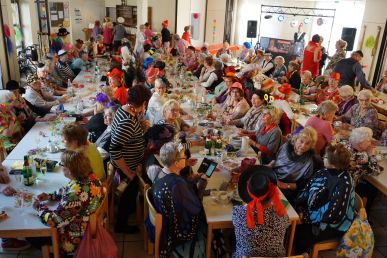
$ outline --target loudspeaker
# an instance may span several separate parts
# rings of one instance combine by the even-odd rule
[[[247,24],[247,38],[256,38],[257,36],[257,21],[251,20],[249,20]]]
[[[346,50],[348,51],[352,51],[353,49],[354,41],[356,34],[357,29],[355,28],[350,28],[344,27],[342,30],[341,39],[345,40],[347,42],[347,46]]]

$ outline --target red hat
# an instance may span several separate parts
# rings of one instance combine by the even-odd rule
[[[281,85],[278,89],[278,91],[286,95],[290,95],[292,91],[291,85],[287,83],[285,83]]]
[[[230,72],[234,73],[235,75],[236,72],[234,66],[229,66],[225,68],[224,73],[226,74]]]
[[[269,78],[270,79],[267,79],[263,81],[261,86],[261,90],[265,91],[269,91],[275,84],[273,80]]]
[[[120,79],[122,79],[123,75],[123,71],[122,73],[119,69],[115,68],[111,71],[112,72],[107,73],[107,77],[111,78],[112,77],[116,77]]]
[[[146,39],[143,43],[144,46],[148,44],[148,45],[152,45],[151,41],[148,39]]]
[[[232,88],[237,88],[241,90],[243,93],[243,88],[242,84],[238,82],[234,82],[231,87]]]
[[[159,74],[159,70],[160,69],[151,67],[147,69],[146,73],[146,77],[149,78],[157,76]]]
[[[333,71],[330,75],[330,78],[337,80],[340,80],[340,73],[334,72]]]
[[[168,27],[169,23],[169,21],[168,20],[164,20],[162,23],[163,26]]]

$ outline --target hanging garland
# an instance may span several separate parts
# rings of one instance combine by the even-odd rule
[[[13,52],[13,46],[12,42],[10,38],[10,29],[8,25],[6,24],[4,24],[3,27],[4,34],[5,36],[7,49],[8,55],[11,55]]]

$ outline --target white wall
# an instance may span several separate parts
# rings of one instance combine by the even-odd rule
[[[331,41],[329,47],[330,54],[334,53],[335,49],[334,47],[335,41],[341,37],[342,27],[355,27],[359,29],[355,40],[355,44],[359,40],[360,30],[365,4],[365,0],[343,1],[294,1],[290,2],[286,0],[263,0],[259,1],[253,0],[239,0],[238,5],[237,22],[236,26],[235,39],[234,43],[241,44],[246,41],[251,41],[246,38],[247,30],[247,20],[258,20],[258,25],[257,36],[259,33],[259,25],[261,4],[268,5],[289,6],[294,7],[315,8],[336,9],[336,13],[332,31]],[[278,15],[272,14],[273,18],[264,20],[263,13],[261,23],[260,32],[260,36],[292,40],[297,28],[290,27],[290,21],[295,19],[300,23],[307,17],[299,16],[285,16],[285,20],[281,23],[277,21]],[[317,18],[310,18],[310,23],[303,27],[308,36],[307,41],[311,38],[313,34],[318,34],[323,36],[325,40],[325,46],[327,46],[333,19],[328,18],[324,18],[325,22],[321,27],[316,24]],[[257,38],[254,38],[252,43],[256,44]],[[379,1],[387,2],[386,0]]]
[[[206,5],[206,1],[204,0],[199,1],[195,0],[192,0],[191,3],[191,12],[189,16],[190,21],[191,23],[191,19],[192,13],[199,13],[200,24],[199,27],[199,38],[200,39],[196,40],[191,39],[192,45],[200,47],[202,45],[204,41],[204,37],[205,31],[204,32],[205,23],[205,19],[206,13],[205,15]]]
[[[177,29],[176,34],[182,36],[182,35],[184,31],[184,27],[190,24],[191,4],[191,0],[178,0],[177,13],[177,19],[176,23],[177,25]]]
[[[205,41],[210,44],[222,43],[223,42],[224,30],[225,16],[226,4],[226,0],[208,0],[207,9],[207,17],[205,37]],[[214,24],[215,26],[215,34],[214,31]],[[216,21],[215,23],[213,22]]]

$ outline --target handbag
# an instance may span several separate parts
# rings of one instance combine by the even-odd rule
[[[368,221],[366,216],[365,209],[363,208],[359,210],[359,215],[355,218],[347,232],[344,235],[337,250],[336,255],[338,257],[367,257],[371,258],[374,246],[374,235],[371,227]]]
[[[107,231],[102,226],[100,222],[96,222],[96,234],[94,238],[93,237],[89,228],[89,226],[85,233],[83,238],[74,256],[74,258],[118,258],[118,249],[116,244],[113,239]]]

